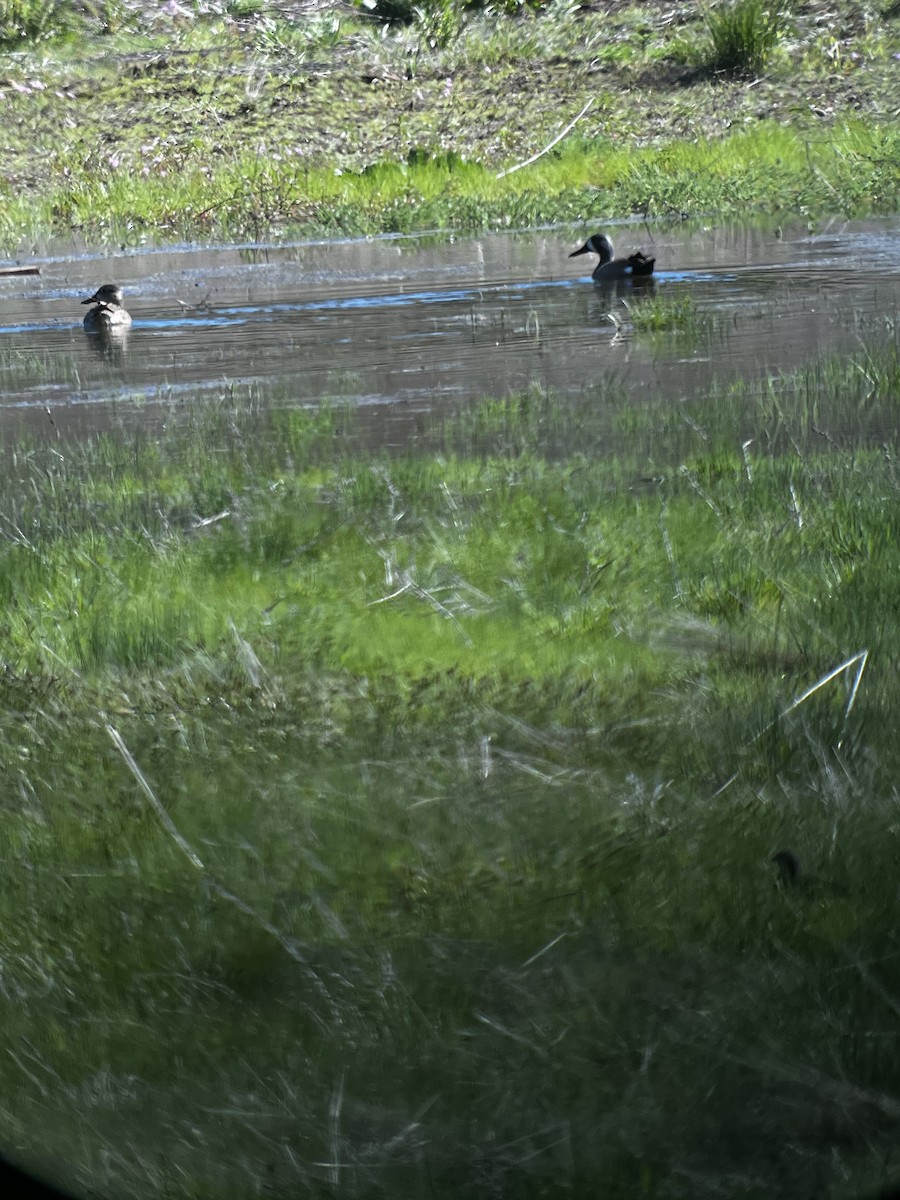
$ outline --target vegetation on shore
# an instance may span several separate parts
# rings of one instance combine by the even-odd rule
[[[0,106],[4,117],[4,165],[0,183],[0,239],[10,249],[73,230],[95,243],[320,232],[349,234],[434,227],[471,229],[642,213],[670,219],[697,213],[864,211],[894,209],[900,189],[900,135],[895,100],[900,34],[898,6],[831,5],[805,4],[773,13],[758,0],[740,0],[751,18],[722,27],[722,6],[628,4],[475,7],[451,3],[417,5],[410,22],[386,21],[362,7],[326,4],[295,10],[250,3],[196,6],[171,2],[150,14],[112,3],[78,10],[35,0],[8,0],[0,13]],[[505,174],[538,154],[571,124],[569,135],[531,165]],[[70,25],[87,21],[94,36],[67,37]],[[32,21],[2,19],[4,11],[36,12]]]
[[[575,402],[539,392],[488,402],[428,430],[409,450],[374,456],[355,452],[353,413],[303,411],[231,394],[174,410],[165,430],[75,446],[19,445],[2,479],[4,878],[0,931],[3,1095],[1,1143],[82,1188],[141,1196],[716,1196],[853,1196],[884,1178],[900,1119],[900,1078],[893,1046],[900,972],[895,914],[897,853],[897,471],[880,432],[893,426],[900,365],[893,340],[776,380],[670,405],[625,403],[608,383]],[[770,856],[787,848],[801,861],[801,877],[781,880]]]

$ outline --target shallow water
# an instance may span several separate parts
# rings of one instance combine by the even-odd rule
[[[145,250],[106,257],[67,251],[29,260],[41,267],[41,277],[0,278],[0,433],[7,441],[21,430],[47,427],[76,436],[107,427],[112,413],[152,415],[155,410],[244,383],[296,383],[288,392],[298,405],[338,398],[379,409],[382,441],[397,442],[409,435],[409,414],[484,395],[502,395],[534,383],[576,394],[610,372],[633,390],[676,399],[723,379],[788,370],[825,351],[848,348],[896,320],[900,302],[900,221],[833,222],[821,231],[765,226],[659,230],[608,226],[621,254],[640,246],[658,259],[654,286],[597,289],[588,277],[592,259],[567,257],[584,239],[585,230],[492,235],[475,239],[381,238],[364,241]],[[110,345],[84,335],[80,301],[108,279],[123,284],[135,325],[123,343]],[[630,314],[650,294],[675,299],[688,295],[708,326],[702,337],[636,335]]]

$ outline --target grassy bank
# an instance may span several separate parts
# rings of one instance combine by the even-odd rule
[[[414,449],[375,457],[355,451],[353,416],[206,401],[173,413],[164,432],[73,447],[19,446],[2,478],[4,885],[0,1143],[109,1194],[379,1196],[852,1196],[895,1171],[900,1083],[893,1047],[900,976],[896,929],[897,479],[893,456],[880,448],[900,384],[896,345],[884,344],[755,389],[744,385],[672,406],[626,404],[611,384],[572,402],[537,392],[485,404],[424,432]],[[781,883],[770,855],[787,847],[803,864],[799,881]]]
[[[347,6],[286,11],[246,5],[204,15],[188,6],[150,16],[121,7],[117,19],[93,17],[89,37],[71,38],[65,29],[11,41],[0,58],[4,143],[0,240],[24,251],[31,240],[76,231],[94,242],[275,235],[293,232],[360,233],[435,227],[471,229],[642,213],[666,219],[699,213],[866,211],[895,209],[900,182],[895,88],[900,25],[896,4],[862,13],[857,5],[798,5],[752,73],[719,66],[702,6],[647,4],[476,11],[451,4],[423,7],[411,24],[386,24]],[[497,178],[543,150],[571,122],[571,134],[533,164]]]

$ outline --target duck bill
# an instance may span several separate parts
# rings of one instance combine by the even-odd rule
[[[577,250],[570,253],[569,257],[576,257],[587,253],[591,253],[591,247],[589,243],[585,243],[581,248]]]
[[[82,306],[96,303],[100,303],[97,298],[96,294],[88,299],[81,301]]]

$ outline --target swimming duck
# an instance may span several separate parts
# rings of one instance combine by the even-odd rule
[[[590,237],[581,248],[571,253],[568,257],[574,257],[588,253],[597,253],[600,260],[591,277],[597,282],[621,280],[637,277],[652,277],[655,260],[638,251],[625,258],[615,259],[613,245],[610,238],[604,234],[597,234]]]
[[[85,305],[96,305],[85,316],[83,324],[86,331],[94,333],[104,333],[116,330],[125,330],[131,326],[133,320],[124,307],[122,288],[115,284],[107,283],[98,288],[92,297],[81,302]]]

